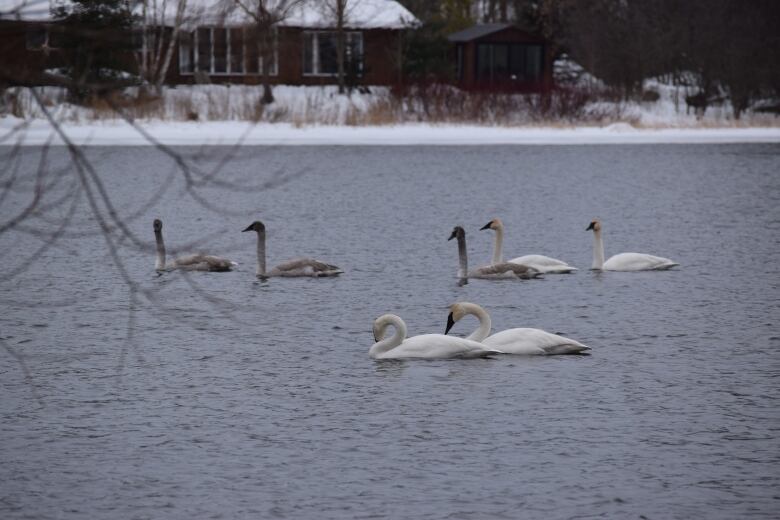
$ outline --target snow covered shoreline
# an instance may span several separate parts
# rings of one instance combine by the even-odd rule
[[[605,144],[714,143],[780,143],[780,127],[754,127],[637,129],[627,124],[619,123],[603,127],[578,127],[564,128],[542,127],[512,127],[408,124],[393,126],[297,126],[285,123],[207,122],[146,122],[139,124],[152,140],[128,124],[114,121],[84,123],[62,123],[61,129],[74,144],[96,146],[139,146],[159,143],[172,146],[237,145],[289,146],[294,145],[318,146],[351,145],[566,145]],[[66,144],[45,120],[19,120],[10,116],[0,118],[0,137],[3,147],[20,144],[24,146],[61,145]]]

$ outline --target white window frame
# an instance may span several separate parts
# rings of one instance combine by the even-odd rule
[[[199,26],[189,33],[190,37],[190,49],[185,48],[181,39],[179,41],[179,74],[183,76],[191,76],[199,71],[198,35],[200,29],[208,29],[210,44],[210,71],[201,71],[213,76],[263,76],[263,56],[258,56],[257,72],[247,72],[247,39],[243,38],[241,53],[243,68],[243,72],[232,71],[232,60],[231,35],[232,29],[242,29],[245,35],[248,29],[244,27],[212,26]],[[215,72],[215,65],[214,46],[215,42],[214,29],[226,30],[226,64],[224,72]],[[273,63],[271,69],[267,72],[271,76],[278,76],[278,31],[274,27],[273,32]],[[190,71],[181,71],[182,55],[191,56]]]
[[[303,76],[308,77],[334,77],[338,76],[338,71],[332,73],[326,72],[320,72],[319,47],[319,34],[336,34],[335,30],[320,30],[318,31],[304,31],[303,42],[304,47],[302,55],[305,56],[306,51],[305,47],[307,43],[307,35],[311,35],[312,47],[312,71],[308,73],[305,69],[306,66],[305,59],[302,60],[303,72]],[[352,47],[349,43],[349,38],[358,37],[360,58],[358,75],[362,77],[363,73],[364,57],[364,39],[362,31],[345,31],[347,43],[345,50],[345,60],[348,61],[351,56],[351,51]]]

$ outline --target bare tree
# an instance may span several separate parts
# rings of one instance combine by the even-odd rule
[[[159,95],[166,76],[181,28],[185,20],[185,14],[187,6],[187,0],[142,0],[141,11],[141,49],[137,56],[140,74],[147,82],[148,86],[155,95]],[[170,8],[171,4],[175,6],[175,13]]]
[[[281,22],[287,19],[295,10],[305,3],[305,0],[228,0],[234,3],[228,5],[227,11],[239,9],[252,20],[255,31],[254,38],[258,47],[258,52],[261,58],[261,70],[263,89],[262,104],[268,104],[273,103],[274,99],[270,82],[270,68],[274,55],[276,40],[274,32]]]
[[[349,21],[349,16],[359,2],[359,0],[326,0],[320,5],[327,20],[332,23],[335,30],[336,38],[336,49],[337,75],[339,94],[345,93],[346,89],[345,74],[346,76],[346,27]]]

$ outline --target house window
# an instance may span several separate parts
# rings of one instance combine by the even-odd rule
[[[192,74],[194,70],[193,47],[193,34],[188,32],[183,32],[179,34],[179,69],[181,74]]]
[[[50,34],[49,27],[45,25],[29,25],[26,30],[25,38],[26,50],[41,50],[53,48],[58,46]]]
[[[337,32],[316,31],[318,32],[304,32],[304,75],[318,76],[332,76],[338,74],[337,44]],[[359,32],[346,32],[345,37],[345,72],[361,76],[363,69],[363,34]]]
[[[541,80],[543,59],[543,46],[531,44],[488,44],[477,44],[477,62],[476,66],[477,78],[484,82],[505,82],[509,81],[534,82]]]
[[[251,29],[238,28],[200,27],[193,32],[180,34],[179,41],[179,69],[181,74],[191,74],[195,71],[202,71],[212,75],[256,75],[262,72],[262,56],[260,56],[258,40]],[[277,69],[278,43],[276,31],[274,31],[270,67],[268,71],[270,75],[277,75]]]
[[[456,77],[459,81],[463,79],[463,62],[464,58],[463,53],[463,45],[459,43],[456,47]]]

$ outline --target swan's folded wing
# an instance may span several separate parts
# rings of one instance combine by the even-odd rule
[[[679,265],[679,264],[667,258],[641,253],[626,252],[614,255],[605,262],[603,267],[605,270],[622,271],[662,270],[669,269]]]
[[[186,270],[213,271],[219,272],[230,271],[235,264],[228,259],[210,255],[198,254],[194,254],[176,258],[173,263],[175,267]]]
[[[541,273],[537,270],[524,265],[506,262],[476,268],[472,276],[501,277],[505,277],[510,276],[522,278],[533,278],[539,276]]]
[[[520,257],[514,258],[508,261],[509,263],[520,264],[532,267],[543,273],[568,273],[577,271],[577,269],[560,260],[542,255],[525,255]]]
[[[344,273],[341,269],[336,266],[313,259],[309,258],[298,258],[281,263],[274,268],[281,276],[288,275],[298,275],[302,273],[310,274],[314,276],[319,275],[334,275]]]
[[[499,332],[487,338],[483,342],[486,346],[500,350],[509,354],[532,355],[555,355],[584,353],[590,349],[585,345],[575,340],[539,329],[529,328],[514,328]]]
[[[403,359],[419,358],[423,359],[482,358],[501,353],[496,349],[491,348],[476,342],[460,338],[438,334],[425,334],[405,339],[398,347],[391,350],[392,357]]]

